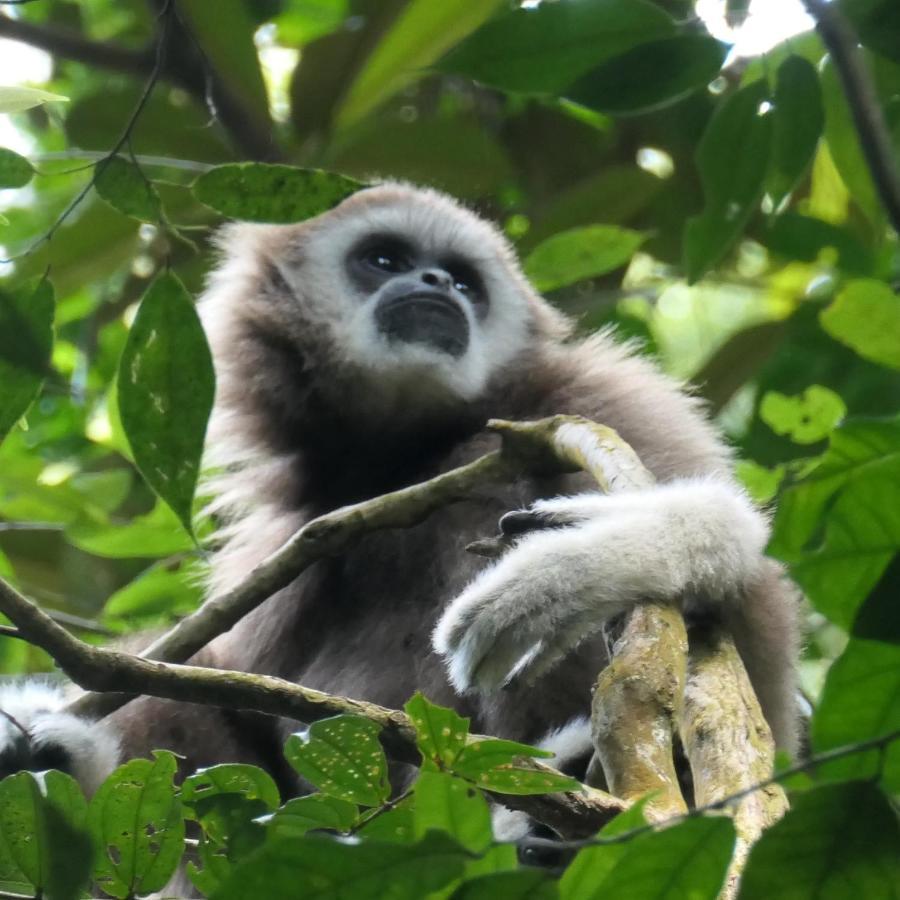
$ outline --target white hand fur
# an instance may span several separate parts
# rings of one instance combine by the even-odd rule
[[[680,600],[699,604],[738,599],[743,586],[758,572],[769,533],[766,519],[736,486],[718,478],[684,478],[646,490],[607,495],[585,494],[536,502],[531,509],[546,521],[565,526],[526,534],[498,562],[483,572],[445,611],[433,634],[434,648],[446,658],[451,681],[459,691],[496,689],[514,677],[530,682],[545,672],[611,617],[642,600]]]

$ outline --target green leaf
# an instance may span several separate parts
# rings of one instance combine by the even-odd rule
[[[842,269],[857,275],[865,275],[872,271],[874,264],[872,251],[861,242],[851,230],[812,216],[805,216],[791,211],[777,215],[760,235],[761,239],[768,248],[792,261],[816,262],[822,253],[832,248],[837,254],[837,264]]]
[[[116,156],[98,163],[94,187],[102,198],[119,212],[143,222],[156,223],[161,219],[161,208],[160,199],[154,187],[137,164],[120,156]]]
[[[853,638],[828,673],[822,697],[814,715],[812,728],[813,752],[817,754],[855,743],[878,738],[900,730],[900,645]],[[886,789],[895,793],[900,792],[900,737],[882,751],[874,750],[853,754],[815,768],[815,778],[830,780],[872,779],[879,774]]]
[[[896,295],[886,283],[870,279],[850,282],[827,308],[820,313],[820,321],[823,327],[831,336],[854,349],[863,358],[896,369],[900,369],[900,296]]]
[[[34,173],[34,169],[28,160],[13,151],[6,148],[0,148],[0,189],[13,188],[20,188],[29,183]]]
[[[49,102],[68,102],[68,97],[38,89],[21,86],[0,86],[0,114],[5,114],[24,111]]]
[[[511,91],[559,94],[577,78],[595,66],[644,42],[673,35],[676,29],[673,21],[656,6],[643,0],[584,0],[577,3],[542,3],[536,8],[516,9],[499,16],[482,27],[450,52],[437,66],[441,71],[461,74],[487,84]]]
[[[820,71],[822,95],[825,112],[825,137],[834,163],[853,200],[872,223],[881,223],[883,219],[883,210],[866,161],[860,145],[852,115],[846,99],[840,79],[831,60],[827,58]]]
[[[517,871],[491,873],[467,880],[451,895],[451,900],[522,900],[555,900],[559,895],[557,884],[550,873],[539,869],[524,868]]]
[[[366,823],[360,827],[359,833],[368,839],[393,843],[410,844],[415,840],[415,830],[414,811],[412,797],[408,798],[392,808],[377,815],[370,816]]]
[[[763,396],[759,411],[760,416],[778,435],[787,435],[797,444],[811,444],[826,439],[846,414],[846,406],[838,394],[820,385],[810,385],[802,395],[791,397],[776,391],[769,391]]]
[[[74,900],[81,897],[90,873],[92,852],[91,841],[85,829],[87,804],[77,784],[71,777],[56,771],[49,771],[40,776],[25,771],[0,781],[0,883],[25,884],[50,900]]]
[[[516,742],[500,739],[488,738],[468,743],[451,766],[457,774],[472,778],[476,778],[484,772],[502,766],[506,766],[523,757],[530,758],[553,758],[552,752]]]
[[[312,830],[326,830],[340,832],[347,832],[357,823],[359,810],[355,804],[324,794],[318,793],[307,796],[292,799],[274,813],[266,822],[269,833],[276,837],[299,837]]]
[[[862,603],[900,547],[900,420],[850,420],[832,433],[830,447],[816,467],[801,481],[782,491],[769,552],[790,565],[792,575],[817,609],[836,624],[849,629]]]
[[[577,80],[563,92],[566,98],[595,110],[613,115],[633,115],[668,106],[703,88],[716,77],[725,59],[727,46],[707,35],[685,34],[646,42],[602,63]]]
[[[772,161],[767,184],[775,209],[796,186],[811,164],[824,126],[824,113],[820,86],[815,67],[802,56],[791,55],[778,67],[774,99],[774,116],[772,142]]]
[[[188,564],[175,568],[165,565],[152,566],[111,596],[103,607],[103,622],[114,629],[126,628],[130,631],[160,623],[165,623],[194,611],[202,601],[201,573],[197,567]],[[147,550],[138,546],[137,551],[147,554]]]
[[[390,789],[387,778],[387,760],[378,738],[381,728],[368,719],[352,715],[339,715],[315,723],[306,730],[291,735],[285,745],[285,756],[293,768],[325,794],[365,806],[378,806],[388,799]]]
[[[308,219],[332,208],[366,185],[347,177],[318,170],[257,163],[242,163],[218,166],[200,176],[194,183],[193,190],[195,197],[206,205],[229,217],[255,222],[290,223]]]
[[[687,221],[684,238],[684,263],[689,281],[694,282],[719,262],[737,240],[760,201],[769,160],[772,129],[772,115],[761,114],[761,105],[767,98],[767,85],[762,80],[743,88],[724,100],[712,117],[699,143],[696,157],[706,201],[704,213]]]
[[[785,817],[767,830],[753,847],[742,877],[740,900],[773,900],[777,898],[817,898],[824,900],[853,897],[869,900],[896,900],[900,883],[900,834],[896,817],[885,797],[871,784],[858,782],[824,787],[792,795],[792,807]]]
[[[476,854],[486,850],[493,840],[490,812],[487,803],[479,791],[466,782],[449,774],[432,771],[421,771],[414,787],[414,824],[416,837],[422,837],[430,830],[440,831],[448,834],[461,845]]]
[[[426,763],[441,768],[452,767],[458,755],[465,745],[469,727],[469,719],[459,716],[454,710],[433,704],[417,691],[404,707],[416,731],[417,745]]]
[[[273,812],[280,804],[279,791],[272,777],[261,768],[246,764],[227,763],[201,769],[184,779],[181,788],[181,801],[189,810],[196,812],[196,803],[214,796],[224,794],[239,794],[249,799],[259,800],[265,808]]]
[[[273,20],[277,28],[278,43],[284,46],[300,47],[337,30],[348,17],[348,0],[294,0],[291,4]]]
[[[896,62],[900,62],[900,7],[892,0],[840,0],[839,4],[843,13],[851,22],[856,33],[864,45]]]
[[[411,0],[388,32],[383,36],[353,83],[337,115],[338,128],[343,128],[356,122],[414,78],[457,43],[486,21],[500,4],[502,0],[457,0],[453,4],[436,3],[431,0]]]
[[[529,794],[559,791],[578,790],[581,784],[575,779],[516,765],[515,763],[523,758],[551,758],[552,753],[512,741],[496,739],[485,739],[467,744],[451,767],[455,774],[473,781],[482,789],[514,794]]]
[[[318,835],[308,835],[303,838],[275,839],[267,843],[251,858],[239,864],[230,878],[213,896],[213,900],[245,900],[259,897],[268,900],[297,900],[299,884],[314,888],[316,900],[398,900],[419,900],[461,876],[466,853],[444,835],[433,833],[415,845],[371,841],[351,842]]]
[[[567,871],[560,884],[560,897],[564,900],[589,900],[598,896],[627,900],[715,900],[719,895],[732,854],[735,834],[732,820],[719,816],[707,816],[688,820],[660,831],[641,834],[622,844],[586,848],[580,852],[572,864],[573,876]],[[615,858],[612,866],[605,864],[604,857],[609,853]],[[588,863],[593,860],[599,864],[594,870]]]
[[[214,396],[214,377],[210,352],[191,298],[174,275],[164,274],[156,279],[143,298],[121,357],[118,375],[118,401],[121,420],[138,467],[147,482],[172,509],[188,532],[192,534],[192,503],[199,469],[205,431]]]
[[[66,528],[66,537],[74,546],[98,556],[112,558],[143,558],[164,557],[191,550],[194,546],[189,536],[185,534],[176,515],[163,502],[158,502],[150,512],[125,523],[98,523],[82,517]]]
[[[99,850],[94,869],[94,878],[103,890],[115,897],[124,898],[160,890],[174,873],[184,849],[184,825],[180,804],[173,782],[177,767],[175,755],[167,751],[154,751],[154,760],[135,759],[119,767],[103,783],[90,802],[88,820],[95,843]]]
[[[556,235],[543,242],[531,252],[524,262],[524,272],[539,291],[549,291],[612,271],[626,264],[648,236],[643,233],[610,225],[594,225],[569,230]]]
[[[29,408],[38,394],[49,368],[53,339],[54,293],[49,281],[43,280],[34,287],[21,285],[15,288],[0,289],[0,440],[2,440]]]

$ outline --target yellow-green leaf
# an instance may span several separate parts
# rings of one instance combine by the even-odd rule
[[[820,321],[824,329],[836,339],[849,346],[861,356],[874,362],[896,369],[900,369],[900,296],[896,295],[886,283],[870,279],[850,282],[827,308],[820,313]]]
[[[0,86],[0,114],[18,112],[23,111],[50,102],[67,102],[68,98],[64,96],[39,89],[21,86]]]

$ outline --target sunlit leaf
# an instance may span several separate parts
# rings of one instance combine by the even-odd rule
[[[35,88],[20,86],[0,86],[0,114],[5,114],[24,111],[49,102],[64,102],[69,101],[67,97]]]
[[[774,101],[774,119],[772,141],[772,161],[768,181],[768,189],[775,207],[793,190],[812,162],[824,125],[824,113],[818,76],[814,66],[801,56],[791,55],[778,67]]]
[[[337,115],[338,126],[344,127],[357,121],[408,82],[421,74],[424,69],[486,21],[503,0],[457,0],[453,3],[436,3],[432,0],[412,0],[381,40],[352,85]]]
[[[486,850],[493,838],[490,811],[486,801],[479,791],[464,781],[451,775],[434,771],[421,771],[415,784],[414,819],[415,835],[422,838],[430,829],[446,832],[461,845],[476,853]]]
[[[853,896],[870,900],[895,900],[900,882],[900,835],[896,816],[885,797],[870,783],[856,782],[819,788],[794,794],[790,809],[783,819],[771,826],[754,845],[742,877],[740,900],[771,900],[775,898],[841,898]]]
[[[89,805],[88,820],[95,843],[99,850],[94,867],[94,877],[105,892],[119,898],[151,893],[162,888],[173,874],[183,853],[184,827],[180,803],[176,795],[173,781],[177,766],[175,755],[166,751],[154,751],[154,759],[135,759],[119,767],[98,789]]]
[[[794,442],[801,444],[811,444],[825,439],[842,419],[846,413],[846,406],[838,394],[820,385],[811,385],[801,395],[792,397],[776,391],[769,391],[762,398],[759,411],[760,416],[777,434],[789,436]]]
[[[416,731],[417,745],[426,763],[441,768],[452,766],[465,744],[469,727],[469,720],[458,715],[454,710],[432,704],[418,691],[404,706]]]
[[[118,400],[121,419],[138,468],[149,484],[173,510],[188,532],[192,533],[192,502],[198,474],[206,426],[213,400],[214,380],[211,357],[203,330],[190,297],[174,275],[164,274],[153,283],[143,298],[121,358],[118,375]]]
[[[362,183],[346,177],[318,170],[254,163],[244,163],[219,166],[200,176],[194,184],[194,195],[203,203],[227,216],[254,222],[289,223],[304,220],[331,209],[347,197],[364,187]]]
[[[773,117],[763,114],[761,104],[767,99],[767,85],[761,81],[747,86],[728,97],[715,112],[700,141],[696,156],[706,202],[703,214],[688,220],[684,236],[684,262],[689,280],[693,283],[720,261],[735,242],[760,201],[769,160]]]
[[[539,291],[551,291],[582,280],[608,273],[626,264],[648,236],[643,233],[610,225],[594,225],[570,230],[551,237],[534,249],[524,261],[524,272]]]
[[[291,735],[285,745],[285,755],[288,761],[301,775],[326,794],[351,802],[369,806],[376,806],[386,801],[389,793],[386,758],[378,738],[380,728],[370,720],[354,715],[340,715],[314,723],[307,730]]]
[[[820,321],[824,329],[835,338],[853,348],[860,356],[894,369],[900,369],[900,297],[884,282],[873,280],[860,280],[849,283],[828,307],[820,313]]]
[[[0,441],[4,437],[28,409],[38,393],[49,368],[53,337],[54,293],[50,282],[43,280],[36,286],[0,287]]]
[[[0,148],[0,189],[13,188],[18,188],[28,184],[34,173],[34,169],[28,160],[13,151],[6,148]]]
[[[285,46],[300,47],[321,37],[337,30],[348,16],[348,0],[295,0],[273,20],[277,28],[278,42]]]
[[[644,42],[673,35],[676,29],[673,21],[658,7],[643,0],[586,0],[578,3],[543,3],[535,8],[514,9],[489,22],[451,51],[438,65],[439,70],[462,74],[481,82],[507,90],[541,93],[560,93],[577,78],[593,67]]]
[[[853,639],[829,671],[822,697],[813,717],[812,736],[814,754],[900,732],[900,645],[870,640]],[[882,750],[876,749],[855,753],[816,767],[815,778],[835,780],[868,779],[879,776],[886,789],[895,793],[900,792],[900,735]]]
[[[160,199],[154,187],[136,163],[119,156],[115,156],[98,164],[94,186],[100,196],[113,207],[124,214],[143,222],[155,223],[159,221],[161,214]]]
[[[595,110],[613,115],[637,114],[669,105],[706,86],[719,72],[727,52],[727,46],[709,36],[696,34],[672,36],[641,44],[600,64],[564,90],[565,97]]]
[[[233,874],[215,895],[215,900],[245,900],[258,897],[268,900],[297,900],[299,885],[314,885],[319,900],[418,900],[457,879],[462,872],[466,854],[460,847],[444,835],[433,833],[414,845],[373,841],[353,842],[311,834],[301,839],[285,838],[270,840],[253,857],[238,865]]]
[[[28,885],[49,900],[74,900],[82,896],[90,873],[92,850],[90,838],[86,830],[87,804],[76,782],[69,776],[57,771],[50,771],[40,776],[27,772],[16,774],[0,782],[0,883]]]

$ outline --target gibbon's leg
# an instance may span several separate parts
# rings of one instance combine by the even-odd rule
[[[778,583],[777,567],[762,555],[768,538],[768,522],[736,485],[717,477],[681,478],[646,490],[604,495],[595,493],[538,501],[528,510],[512,514],[503,526],[508,532],[523,533],[512,549],[486,570],[447,607],[434,632],[434,647],[446,658],[451,681],[460,692],[496,689],[514,678],[528,683],[545,674],[584,638],[596,632],[609,619],[642,600],[681,600],[687,613],[721,615],[732,628],[779,746],[793,747],[795,713],[793,663],[796,640],[796,604],[788,589]],[[533,517],[542,530],[528,531],[528,517]]]

